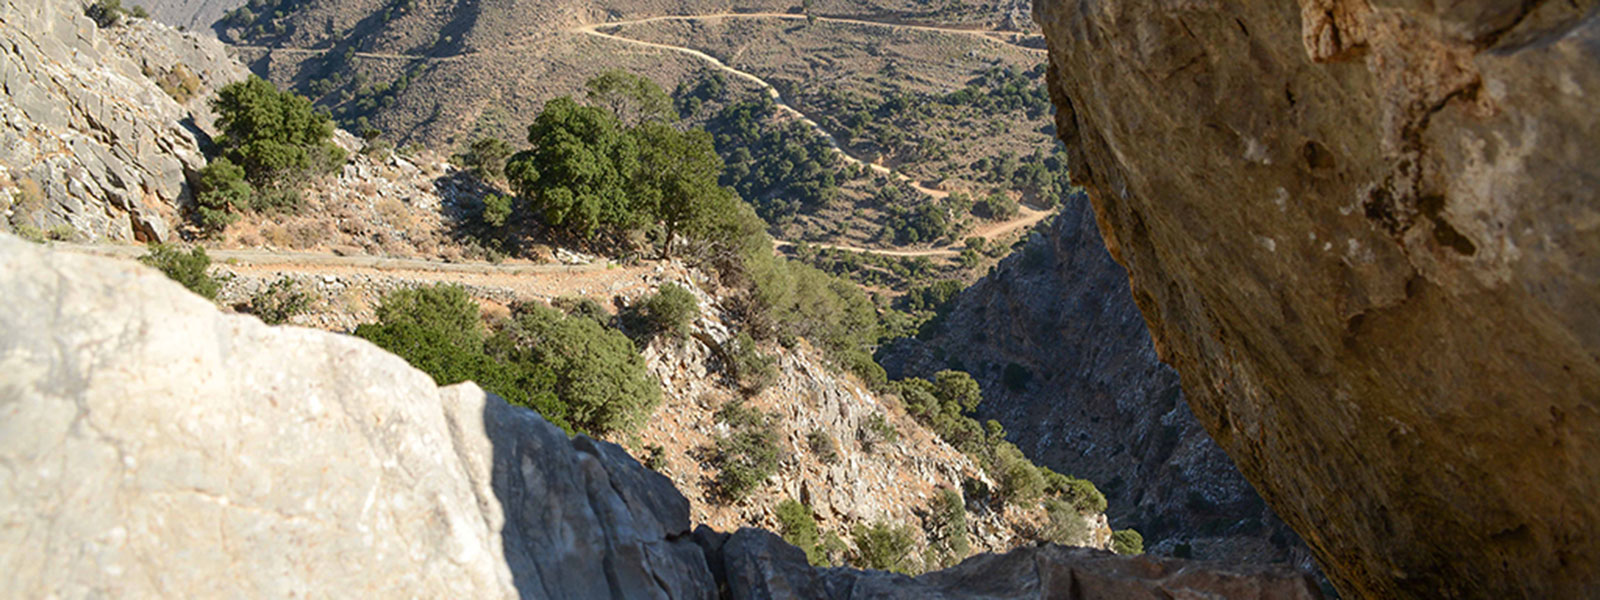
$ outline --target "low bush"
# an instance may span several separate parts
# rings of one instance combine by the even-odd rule
[[[971,552],[967,532],[967,515],[964,501],[960,492],[942,487],[933,499],[929,508],[928,527],[929,546],[938,559],[938,566],[942,568],[958,563]]]
[[[881,445],[896,444],[899,440],[899,432],[887,419],[882,413],[875,413],[865,420],[858,432],[860,443],[867,452],[875,452]]]
[[[857,550],[853,565],[859,568],[880,570],[906,574],[914,574],[915,567],[909,559],[915,539],[909,526],[895,525],[883,522],[877,522],[870,525],[858,525],[852,533]]]
[[[779,461],[778,435],[768,416],[739,402],[731,402],[717,411],[716,418],[730,428],[730,432],[718,438],[714,445],[713,462],[719,468],[718,485],[725,499],[734,502],[742,501],[752,492],[764,484],[777,469]]]
[[[204,249],[198,246],[192,248],[186,253],[172,246],[157,243],[149,248],[149,253],[138,260],[143,263],[159,270],[169,278],[181,284],[191,291],[209,300],[215,300],[220,286],[219,280],[206,274],[211,262]]]
[[[690,326],[699,313],[698,303],[694,295],[684,287],[678,284],[670,282],[662,285],[656,293],[633,304],[624,312],[624,322],[628,329],[644,335],[659,335],[664,334],[675,337],[683,337],[689,334]]]
[[[727,353],[736,379],[744,393],[754,395],[771,384],[777,379],[777,370],[775,360],[759,350],[755,341],[746,332],[740,332],[727,346]]]
[[[1144,553],[1144,539],[1138,531],[1131,528],[1113,531],[1111,539],[1112,550],[1119,555],[1136,555]]]
[[[310,306],[312,296],[299,288],[295,281],[285,277],[275,281],[266,288],[253,295],[248,306],[248,312],[270,325],[280,325],[288,322],[291,317],[305,312]]]
[[[1069,504],[1055,499],[1047,499],[1044,503],[1048,521],[1040,535],[1044,540],[1055,544],[1078,546],[1087,542],[1090,533],[1088,525],[1082,514]]]
[[[806,554],[808,562],[814,566],[829,566],[828,558],[820,543],[818,526],[810,508],[799,502],[792,499],[785,499],[776,506],[775,515],[779,523],[780,533],[785,541],[803,550]]]
[[[832,436],[819,429],[815,429],[807,434],[808,447],[818,460],[826,464],[833,464],[839,460],[837,445]]]

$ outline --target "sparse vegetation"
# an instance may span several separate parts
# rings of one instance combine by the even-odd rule
[[[143,263],[159,270],[169,278],[181,284],[191,291],[209,300],[215,300],[220,286],[221,281],[207,274],[211,261],[204,248],[196,246],[185,252],[173,246],[162,244],[154,244],[149,249],[149,253],[138,260]]]
[[[837,462],[839,458],[837,445],[832,436],[820,429],[814,429],[807,434],[807,445],[819,461],[825,464],[832,464]]]
[[[732,503],[742,501],[776,472],[779,460],[778,436],[769,416],[740,402],[732,402],[723,406],[716,414],[717,420],[727,426],[730,431],[716,440],[712,462],[721,470],[717,481],[723,496]]]
[[[734,374],[742,390],[747,394],[758,393],[774,382],[778,376],[775,360],[761,351],[752,337],[747,332],[739,332],[726,347],[728,356],[732,364]]]
[[[690,325],[699,314],[698,304],[694,295],[686,288],[676,283],[669,282],[662,285],[656,293],[642,299],[630,306],[623,314],[624,321],[630,331],[636,331],[645,336],[664,335],[681,338],[689,334]]]
[[[967,532],[967,514],[964,501],[960,492],[942,487],[931,502],[927,524],[929,548],[937,559],[936,567],[943,568],[957,564],[971,552]]]
[[[146,19],[150,16],[144,7],[136,5],[129,8],[124,8],[120,0],[98,0],[85,8],[85,14],[101,28],[115,27],[122,24],[125,18]]]
[[[310,306],[311,296],[300,288],[294,280],[284,277],[276,280],[267,287],[253,295],[248,304],[248,312],[256,316],[265,323],[271,325],[280,325],[288,322],[292,317],[305,312]]]
[[[852,534],[857,550],[853,564],[860,568],[881,570],[905,574],[914,574],[915,566],[910,559],[915,540],[909,526],[877,522],[870,525],[857,525]]]
[[[1046,525],[1040,535],[1043,540],[1058,544],[1079,546],[1088,542],[1089,530],[1088,525],[1082,514],[1068,503],[1053,498],[1043,501],[1047,517]]]
[[[865,420],[858,432],[858,437],[864,450],[868,452],[875,452],[881,445],[891,445],[899,442],[899,432],[886,418],[883,413],[874,413]]]
[[[814,516],[810,508],[792,499],[785,499],[777,505],[774,512],[779,524],[779,531],[784,540],[804,551],[810,564],[821,567],[830,566],[826,551],[820,544],[819,530]]]

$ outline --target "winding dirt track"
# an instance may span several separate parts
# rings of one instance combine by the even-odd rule
[[[832,134],[811,118],[787,102],[774,85],[755,74],[734,68],[716,57],[696,49],[629,38],[600,30],[660,22],[687,22],[732,19],[773,19],[804,21],[807,16],[788,13],[719,13],[704,15],[671,15],[575,26],[564,31],[631,45],[687,55],[705,62],[715,68],[756,85],[770,97],[778,109],[812,128],[845,162],[863,166],[875,172],[892,176],[916,190],[935,199],[946,199],[950,192],[927,187],[910,177],[879,164],[863,160],[847,152]],[[433,271],[483,273],[486,267],[499,274],[544,273],[581,268],[562,265],[504,265],[439,263],[409,259],[390,259],[371,257],[343,257],[330,254],[216,250],[211,253],[221,260],[250,261],[295,255],[295,264],[382,269],[408,269],[407,263],[418,263],[421,269]],[[1023,46],[996,36],[1018,36],[1013,32],[896,23],[841,17],[818,16],[814,21],[972,36],[1039,54],[1047,54],[1047,50]],[[1018,218],[980,226],[971,235],[991,240],[1039,222],[1051,213],[1023,206]],[[955,257],[964,246],[954,245],[944,248],[909,250],[894,250],[816,243],[815,247],[899,257]],[[439,62],[458,61],[487,51],[473,51],[445,57],[382,53],[354,53],[356,57],[390,60],[427,60]],[[327,53],[327,49],[281,48],[237,45],[236,49],[306,55]],[[513,53],[526,48],[534,42],[519,42],[491,52]],[[773,240],[778,248],[795,245],[785,240]]]

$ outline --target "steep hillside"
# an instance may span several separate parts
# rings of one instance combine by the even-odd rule
[[[1096,216],[1112,255],[1129,269],[1133,292],[1163,359],[1178,369],[1194,413],[1273,509],[1302,536],[1342,591],[1361,598],[1591,597],[1600,592],[1600,559],[1591,551],[1600,523],[1600,417],[1593,400],[1600,396],[1600,214],[1593,199],[1600,176],[1591,157],[1600,131],[1591,100],[1600,90],[1600,17],[1593,2],[1384,2],[1309,0],[1294,3],[1044,2],[1034,8],[1050,44],[1058,130],[1072,151],[1072,172],[1090,189]]]
[[[1241,568],[1046,546],[975,558],[955,569],[912,578],[876,571],[811,568],[799,550],[760,530],[742,530],[730,536],[691,522],[688,501],[616,445],[567,435],[529,410],[515,408],[469,384],[437,389],[428,376],[357,338],[307,329],[266,327],[252,317],[225,314],[151,270],[129,263],[56,252],[0,234],[0,311],[0,409],[7,415],[0,456],[11,471],[0,499],[0,564],[7,571],[0,593],[14,597],[177,596],[303,596],[543,598],[963,598],[1024,598],[1060,594],[1081,598],[1261,597],[1317,599],[1304,576],[1284,570]]]
[[[1270,511],[1195,420],[1183,398],[1176,373],[1158,361],[1144,322],[1128,294],[1126,272],[1107,255],[1085,197],[1077,194],[1066,205],[1050,227],[943,308],[941,321],[919,337],[896,340],[878,355],[892,377],[929,375],[945,368],[969,370],[983,386],[986,400],[980,408],[981,417],[999,419],[1016,443],[1043,466],[1095,480],[1109,500],[1107,513],[1115,527],[1136,527],[1154,552],[1236,562],[1289,562],[1306,569],[1314,568],[1304,547]]]
[[[215,39],[186,34],[142,20],[126,20],[123,25],[101,29],[73,2],[0,0],[0,37],[9,42],[0,48],[0,69],[5,91],[0,101],[0,207],[11,230],[63,238],[157,241],[172,237],[180,208],[190,201],[188,178],[206,162],[202,153],[211,119],[204,102],[216,88],[246,76]]]

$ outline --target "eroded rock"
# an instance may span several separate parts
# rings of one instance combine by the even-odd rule
[[[1164,360],[1178,368],[1193,411],[1280,516],[1303,536],[1342,591],[1365,597],[1587,597],[1600,592],[1600,559],[1590,550],[1600,522],[1599,415],[1592,400],[1600,395],[1600,242],[1593,149],[1600,132],[1589,98],[1600,92],[1600,21],[1591,2],[1533,3],[1312,0],[1278,3],[1041,0],[1034,10],[1050,44],[1058,132],[1072,150],[1074,173],[1090,190],[1106,245],[1131,274],[1132,290]]]

